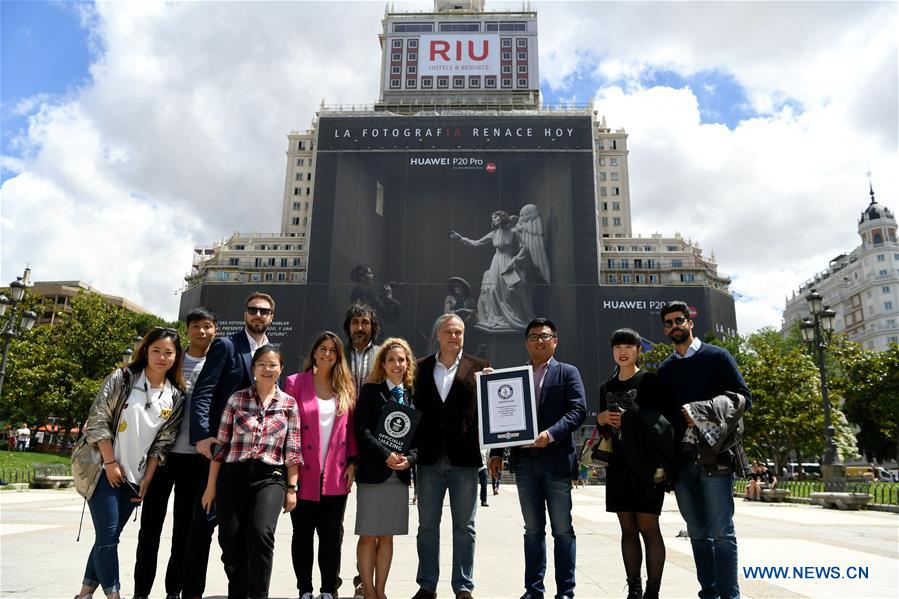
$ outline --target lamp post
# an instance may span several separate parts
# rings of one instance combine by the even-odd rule
[[[826,372],[824,359],[828,341],[833,330],[836,313],[828,307],[823,305],[823,297],[813,288],[806,297],[810,312],[810,318],[805,318],[800,324],[802,337],[813,351],[817,360],[818,365],[824,410],[825,444],[825,449],[822,459],[822,465],[834,465],[837,461],[837,453],[834,438],[835,431],[831,421],[831,408],[828,393]]]
[[[3,338],[2,361],[0,361],[0,396],[2,396],[2,387],[6,372],[9,347],[11,340],[17,337],[20,331],[29,331],[37,321],[37,314],[29,310],[21,311],[21,319],[17,326],[17,320],[20,311],[18,305],[24,297],[26,286],[23,280],[28,280],[29,269],[26,269],[25,274],[10,284],[10,297],[0,294],[0,318],[2,318],[2,328],[0,334]]]

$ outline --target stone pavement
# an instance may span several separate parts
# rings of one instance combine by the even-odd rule
[[[879,512],[839,512],[806,505],[749,503],[738,500],[736,522],[740,551],[741,591],[747,599],[783,597],[896,597],[899,574],[899,515]],[[78,589],[94,533],[87,513],[80,543],[75,542],[83,501],[73,490],[0,492],[0,597],[52,598],[73,596]],[[523,560],[521,518],[514,486],[503,484],[500,495],[489,497],[490,507],[478,507],[474,597],[481,599],[517,599],[522,593]],[[626,596],[616,517],[604,511],[604,486],[574,490],[574,518],[578,544],[577,595],[583,599]],[[669,598],[696,598],[697,587],[689,541],[675,537],[684,524],[669,493],[660,521],[668,550],[661,596]],[[416,550],[414,534],[395,539],[395,554],[387,591],[392,598],[409,598],[415,593]],[[277,533],[271,597],[297,597],[289,552],[291,527],[289,516],[282,516]],[[120,548],[123,597],[130,597],[138,525],[131,520],[123,533]],[[355,553],[354,521],[355,505],[352,493],[345,521],[347,533],[343,546],[342,575],[348,580],[353,576]],[[226,594],[226,580],[218,558],[218,548],[214,541],[209,569],[207,597],[220,597]],[[448,504],[441,536],[441,571],[448,572],[451,556]],[[771,572],[753,577],[746,568],[786,566],[779,579]],[[166,558],[160,558],[154,596],[164,596],[163,580]],[[453,597],[448,583],[441,578],[439,597]],[[167,522],[161,551],[168,550],[171,532]],[[417,526],[416,509],[411,508],[410,532]],[[547,575],[549,591],[554,591],[551,563]],[[351,595],[348,581],[342,590]]]

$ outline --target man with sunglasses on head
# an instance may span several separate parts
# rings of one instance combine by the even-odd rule
[[[733,520],[734,508],[733,495],[734,463],[701,465],[694,456],[682,452],[679,457],[678,474],[675,491],[679,509],[687,525],[699,582],[701,599],[739,599],[737,543]],[[675,440],[680,443],[694,424],[687,407],[698,402],[707,402],[728,392],[739,394],[745,401],[745,410],[751,406],[750,392],[731,355],[722,348],[702,342],[693,336],[693,324],[687,304],[681,301],[671,301],[660,310],[666,336],[672,341],[674,352],[660,364],[657,374],[667,401],[681,407],[682,418],[674,417]]]

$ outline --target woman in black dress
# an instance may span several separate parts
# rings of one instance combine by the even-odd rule
[[[636,365],[643,344],[640,335],[632,329],[618,329],[611,337],[612,352],[617,371],[600,388],[600,412],[596,421],[613,439],[613,453],[607,469],[606,510],[617,513],[622,533],[621,547],[628,585],[628,599],[657,598],[665,560],[665,547],[658,523],[669,473],[673,472],[670,461],[659,459],[658,446],[664,446],[673,457],[673,434],[649,439],[645,422],[668,424],[662,414],[663,408],[659,385],[655,374],[641,369]],[[641,572],[642,560],[641,535],[645,546],[647,571],[647,593],[642,595]]]

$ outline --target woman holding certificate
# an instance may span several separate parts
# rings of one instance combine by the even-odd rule
[[[358,495],[355,533],[360,536],[357,547],[357,559],[366,599],[386,599],[385,588],[393,553],[393,536],[408,534],[410,469],[415,464],[416,450],[412,449],[405,453],[384,445],[378,435],[379,426],[383,430],[382,416],[389,402],[395,402],[407,407],[412,406],[411,390],[415,368],[415,359],[409,345],[404,339],[390,338],[383,343],[377,355],[367,383],[362,386],[355,412],[355,430],[359,454],[359,462],[356,477]]]

